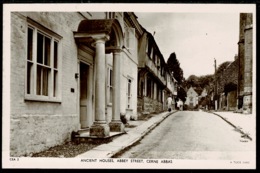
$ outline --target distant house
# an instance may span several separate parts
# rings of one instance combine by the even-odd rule
[[[204,88],[200,95],[201,99],[202,97],[206,97],[207,96],[207,92],[206,88]]]
[[[185,103],[187,105],[191,108],[194,108],[198,103],[198,96],[199,96],[197,92],[195,91],[193,87],[190,87],[187,92],[187,97]]]
[[[138,50],[138,86],[137,90],[138,96],[138,103],[137,101],[138,109],[137,108],[138,114],[147,114],[156,112],[160,112],[167,109],[166,101],[168,96],[170,95],[172,96],[177,95],[176,80],[172,76],[167,68],[167,65],[162,54],[161,53],[159,48],[152,34],[147,31],[143,27],[142,34],[139,40],[138,45],[139,45]]]

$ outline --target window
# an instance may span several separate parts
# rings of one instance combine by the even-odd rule
[[[147,97],[151,97],[151,80],[149,79],[147,79],[147,91],[146,95]]]
[[[146,53],[149,54],[149,44],[147,43],[149,43],[147,38],[146,51]]]
[[[34,25],[29,24],[27,31],[27,55],[26,66],[27,70],[26,79],[26,94],[25,99],[33,99],[45,101],[49,101],[51,100],[56,101],[60,99],[59,82],[60,69],[59,68],[60,61],[59,60],[60,55],[59,51],[59,47],[60,37],[54,37],[58,34],[52,34],[52,32],[43,27],[38,24]]]
[[[125,30],[125,46],[127,50],[131,53],[133,53],[135,49],[136,44],[135,41],[136,41],[135,38],[136,40],[135,35],[135,29],[130,27],[126,27]]]
[[[107,17],[108,19],[112,19],[115,18],[115,12],[107,12]]]
[[[150,59],[153,59],[153,46],[151,49],[150,56],[149,54]]]
[[[108,75],[107,80],[108,78],[107,83],[107,94],[108,92],[107,97],[107,103],[112,104],[112,100],[113,96],[112,98],[113,92],[113,81],[112,76],[113,72],[111,67],[108,67],[107,69],[108,73],[107,73]]]
[[[130,79],[126,79],[128,80],[127,87],[127,108],[131,108],[131,96],[132,96],[131,92],[131,88],[132,80]]]
[[[159,56],[157,56],[156,60],[157,58],[157,63],[156,63],[158,70],[160,68],[161,60]]]
[[[141,97],[143,97],[144,87],[144,82],[142,80],[141,85]]]

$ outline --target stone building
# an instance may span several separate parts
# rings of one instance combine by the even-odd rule
[[[245,113],[252,113],[252,82],[252,64],[253,48],[252,50],[253,42],[253,17],[252,13],[241,13],[240,16],[240,28],[239,32],[238,53],[239,69],[238,76],[238,88],[237,92],[238,96],[238,109],[243,109],[244,114]]]
[[[161,53],[158,46],[155,41],[153,35],[147,31],[143,28],[142,34],[139,40],[138,53],[138,114],[147,114],[156,112],[160,112],[167,109],[166,106],[166,102],[168,95],[174,96],[174,94],[177,95],[175,91],[176,81],[169,72],[167,68],[167,65],[162,54]]]
[[[70,139],[71,132],[83,129],[90,129],[90,137],[105,137],[110,135],[110,131],[124,131],[124,126],[120,119],[120,114],[124,114],[128,118],[137,118],[137,87],[138,61],[137,52],[140,29],[133,14],[120,12],[114,13],[108,12],[11,12],[11,34],[10,38],[11,48],[10,66],[11,70],[10,83],[10,152],[10,156],[20,156],[44,150]]]
[[[216,78],[218,99],[218,109],[227,110],[235,110],[236,108],[237,93],[238,75],[238,58],[237,54],[234,58],[234,61],[230,62],[229,63],[222,71],[218,73]]]

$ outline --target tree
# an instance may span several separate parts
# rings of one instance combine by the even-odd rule
[[[199,85],[199,78],[195,75],[190,75],[186,81],[186,86],[187,88],[194,87],[198,87]]]
[[[204,75],[202,76],[190,75],[186,81],[185,84],[187,88],[192,87],[190,86],[203,89],[206,88],[207,91],[211,91],[213,89],[214,85],[214,75]]]
[[[183,71],[180,66],[180,64],[176,56],[175,52],[173,52],[170,56],[167,61],[167,65],[168,69],[173,76],[178,82],[180,84],[182,84],[183,80]]]
[[[224,63],[220,64],[216,71],[216,75],[219,76],[227,67],[231,62],[229,61],[225,61],[227,62],[222,62]]]
[[[232,83],[234,82],[230,82],[224,86],[224,91],[226,96],[228,94],[226,93],[237,90],[237,84]]]
[[[185,90],[183,89],[185,88],[179,87],[178,86],[177,97],[178,98],[180,98],[184,103],[186,100],[187,95]]]

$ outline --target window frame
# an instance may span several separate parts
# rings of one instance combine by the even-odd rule
[[[132,102],[132,94],[133,82],[133,78],[129,77],[125,78],[127,79],[127,87],[126,92],[127,90],[126,95],[126,109],[132,109],[132,105],[133,107]],[[130,87],[129,89],[129,85],[130,83]]]
[[[61,82],[62,72],[61,66],[62,62],[62,52],[61,48],[62,42],[62,37],[45,27],[31,19],[27,17],[26,41],[25,45],[27,46],[26,50],[25,63],[25,78],[24,101],[32,101],[55,102],[61,102],[62,96],[61,86],[62,86]],[[42,95],[43,85],[41,84],[41,93],[39,96],[37,93],[37,70],[38,66],[43,69],[47,69],[48,80],[47,85],[47,89],[48,95]],[[44,63],[45,55],[45,40],[43,41],[44,49],[42,50],[43,62],[41,63],[37,62],[38,42],[37,38],[40,33],[43,37],[43,40],[47,38],[50,40],[49,49],[48,51],[49,55],[49,65]],[[32,48],[28,48],[29,41],[28,36],[29,38],[29,30],[33,31],[31,32],[32,36],[31,40],[32,44],[31,47]],[[32,60],[28,59],[28,55],[29,49],[32,51],[31,55],[31,59]],[[28,75],[29,68],[27,64],[31,64],[30,75]],[[57,59],[56,68],[54,66],[54,59]],[[44,74],[43,70],[41,70],[41,76]],[[41,77],[41,82],[45,80]],[[27,90],[29,86],[29,91]],[[57,51],[55,54],[55,50]]]
[[[128,27],[126,23],[125,22],[126,27],[123,29],[125,30],[124,35],[124,45],[126,49],[130,54],[134,54],[136,49],[136,43],[137,45],[136,41],[135,32],[135,28],[131,27]]]

